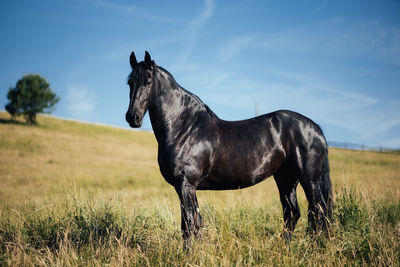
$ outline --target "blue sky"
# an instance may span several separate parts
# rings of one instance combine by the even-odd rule
[[[0,8],[0,110],[7,102],[6,93],[24,74],[37,73],[45,77],[61,99],[53,115],[62,117],[127,127],[124,117],[129,101],[126,79],[130,71],[129,56],[132,50],[142,60],[145,50],[149,51],[156,63],[170,71],[182,86],[196,94],[222,119],[231,120],[245,119],[254,116],[256,103],[261,114],[280,109],[289,109],[302,113],[320,124],[329,140],[400,147],[400,1],[391,0],[329,1],[220,1],[216,0],[194,1],[127,1],[95,0],[57,0],[15,1],[1,0]],[[152,128],[147,117],[143,127],[147,129]]]

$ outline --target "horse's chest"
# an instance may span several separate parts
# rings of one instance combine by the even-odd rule
[[[204,147],[200,148],[200,143],[190,147],[186,146],[177,146],[172,149],[159,148],[158,161],[161,173],[167,182],[174,186],[180,183],[185,179],[191,179],[195,185],[200,179],[206,171],[207,172],[209,164],[209,150],[203,146]]]
[[[170,184],[174,186],[178,184],[179,180],[181,179],[178,174],[177,167],[175,163],[176,162],[172,157],[168,156],[164,153],[159,152],[158,156],[158,160],[160,171],[165,180]]]
[[[187,175],[185,169],[185,165],[187,165],[183,160],[178,157],[177,153],[174,153],[170,151],[165,151],[161,150],[160,152],[159,150],[158,160],[160,171],[163,176],[167,182],[174,186],[180,183],[184,178]]]

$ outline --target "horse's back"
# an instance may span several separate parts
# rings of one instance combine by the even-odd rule
[[[230,140],[235,142],[239,139],[245,141],[244,144],[257,144],[259,140],[267,138],[271,145],[272,146],[276,146],[280,142],[287,150],[292,146],[302,147],[316,145],[318,144],[326,148],[326,141],[322,131],[318,124],[307,117],[294,111],[286,110],[279,110],[249,119],[238,121],[221,121],[220,124],[218,136],[226,140]]]

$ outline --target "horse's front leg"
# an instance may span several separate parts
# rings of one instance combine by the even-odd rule
[[[192,234],[199,236],[200,234],[201,222],[201,218],[198,205],[196,194],[196,188],[184,180],[180,186],[175,187],[180,199],[181,211],[181,227],[185,244],[185,246],[190,246]]]

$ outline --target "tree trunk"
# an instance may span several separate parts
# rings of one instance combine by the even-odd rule
[[[27,123],[31,125],[36,125],[36,113],[28,113],[27,118]]]

